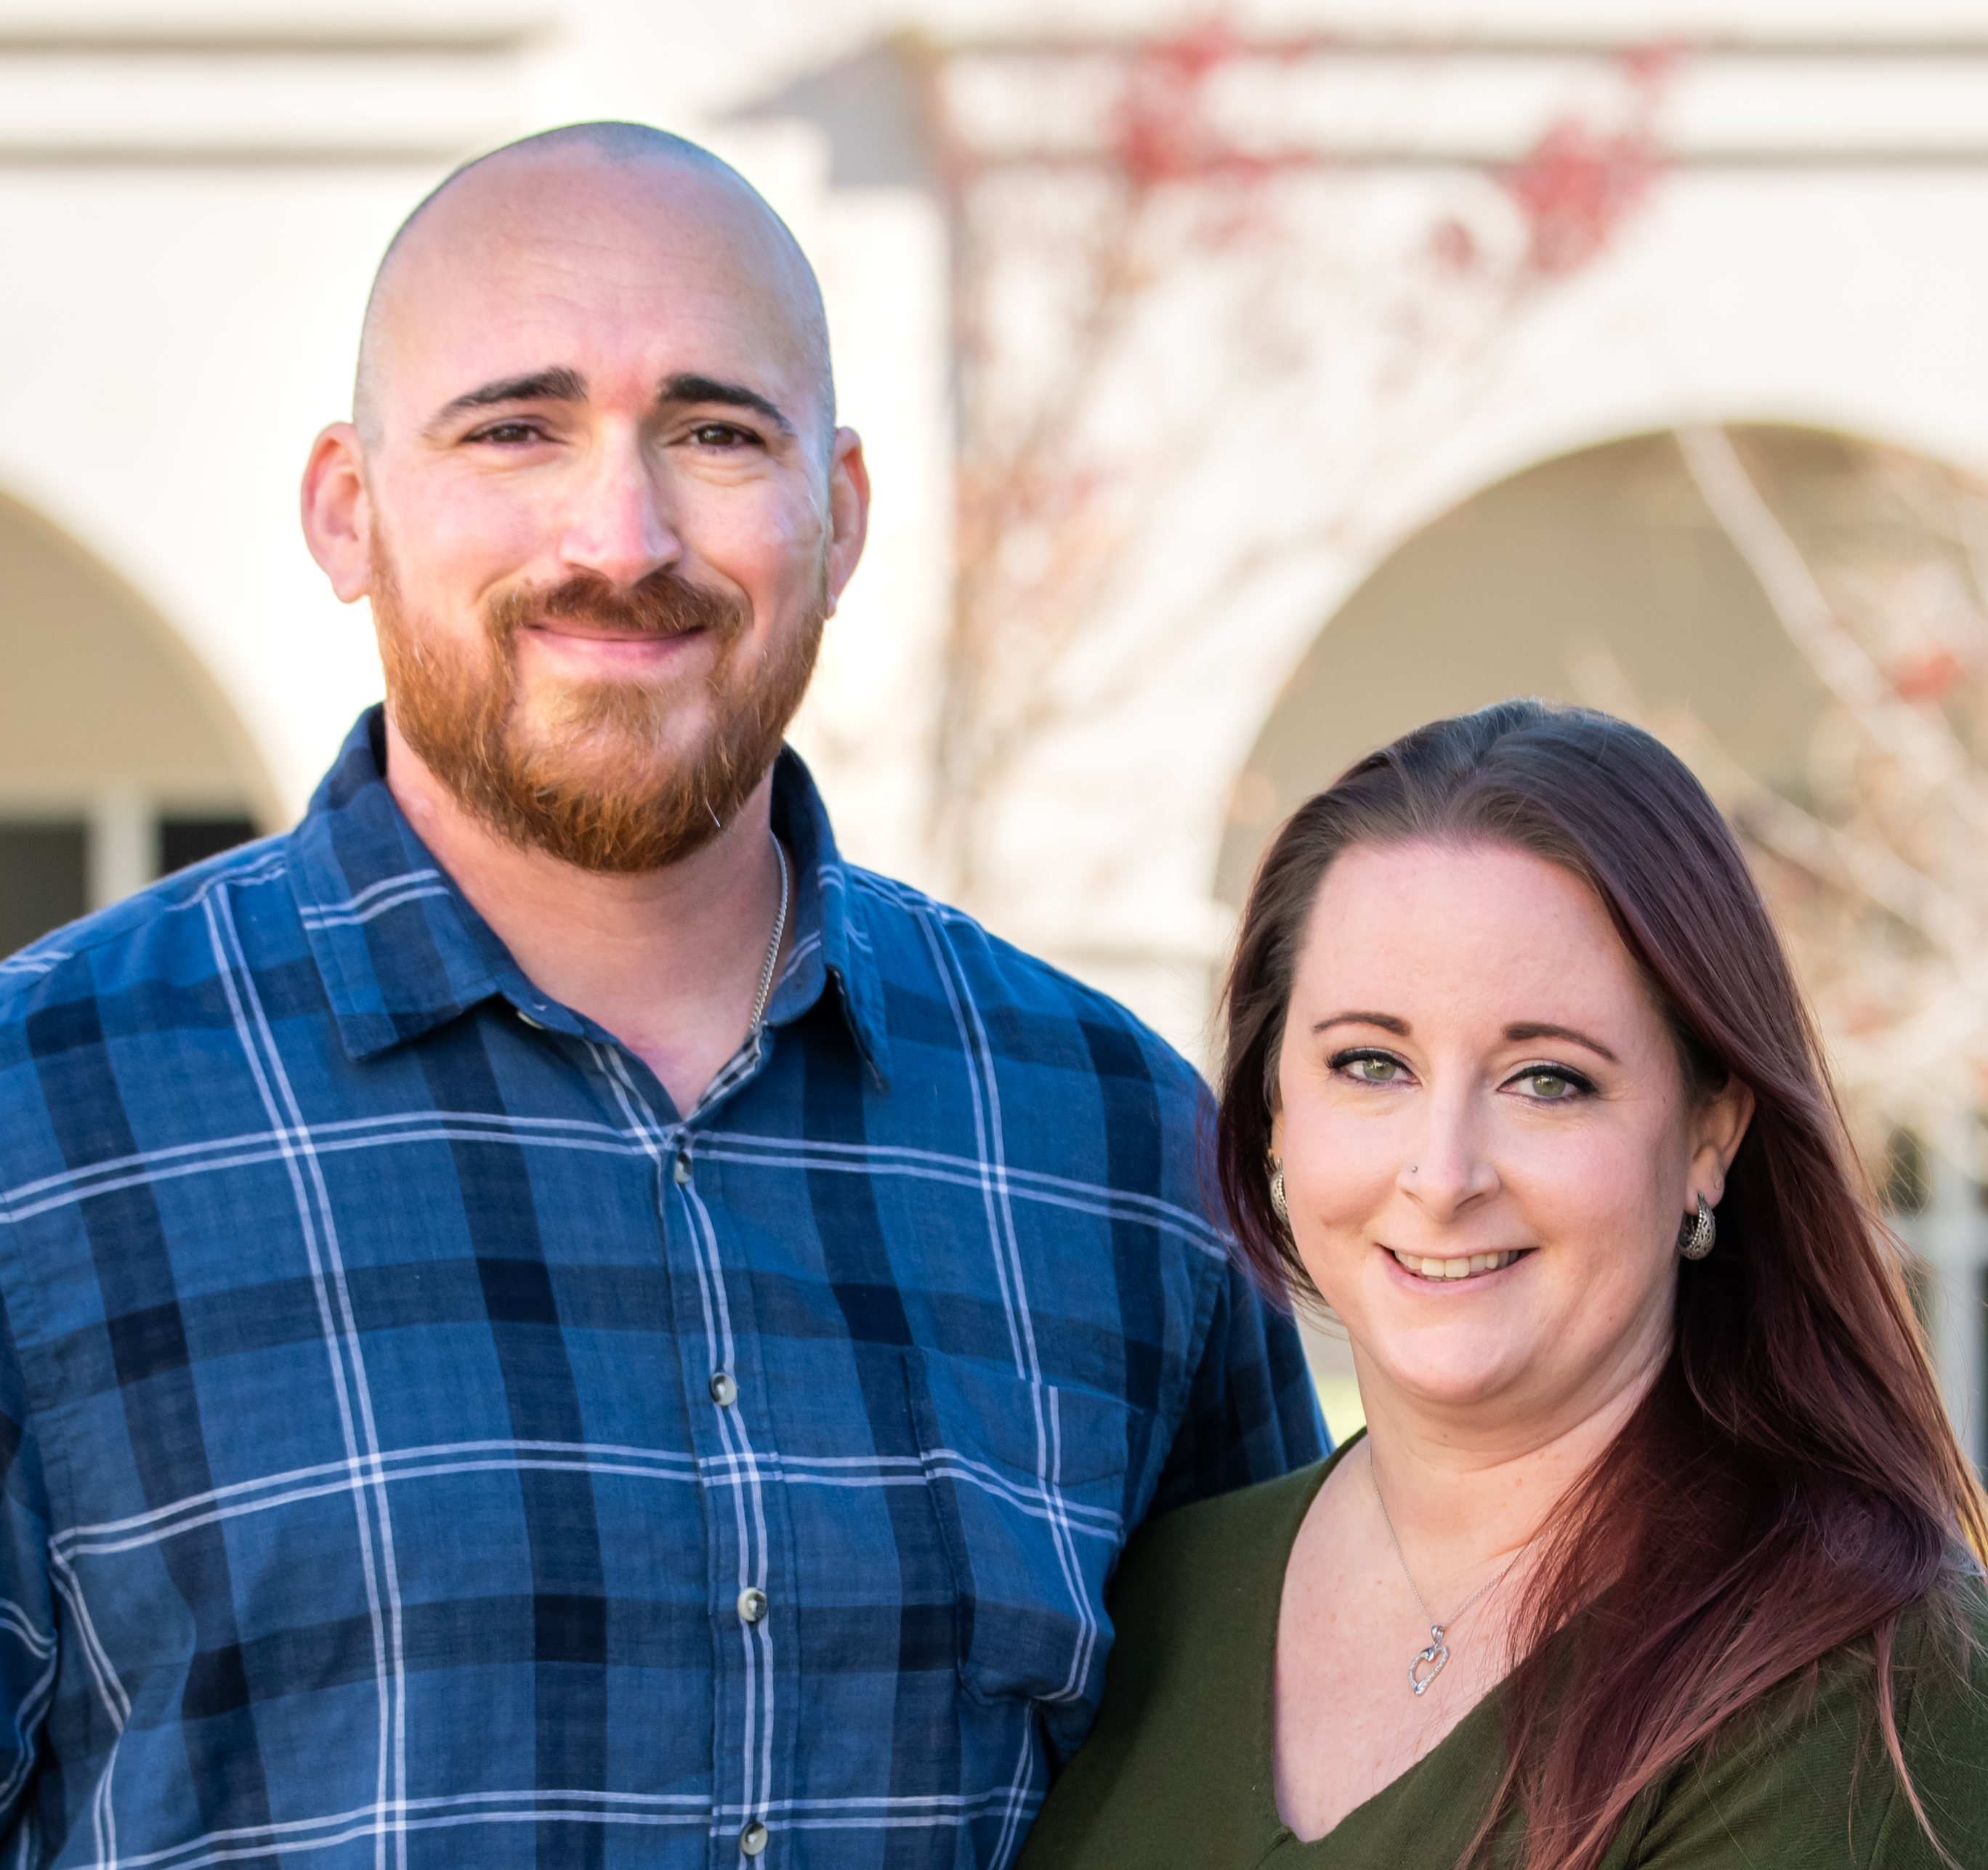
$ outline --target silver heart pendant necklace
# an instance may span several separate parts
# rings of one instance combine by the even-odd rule
[[[1499,1572],[1477,1588],[1445,1624],[1435,1619],[1415,1581],[1374,1473],[1371,1439],[1368,1444],[1369,1482],[1403,1573],[1429,1627],[1430,1643],[1417,1652],[1407,1670],[1412,1694],[1419,1698],[1428,1689],[1449,1662],[1451,1652],[1446,1641],[1446,1628],[1459,1619],[1482,1598],[1503,1581],[1530,1544],[1520,1549]]]

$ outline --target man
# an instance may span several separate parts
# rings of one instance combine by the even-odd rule
[[[599,1865],[989,1865],[1011,1862],[1050,1775],[1089,1724],[1111,1637],[1102,1587],[1128,1532],[1147,1513],[1280,1471],[1319,1451],[1319,1424],[1290,1324],[1263,1313],[1201,1207],[1192,1074],[1124,1012],[912,891],[844,865],[809,777],[779,740],[862,545],[869,491],[857,436],[836,426],[820,298],[792,236],[737,175],[697,148],[637,126],[588,125],[526,140],[462,171],[414,215],[382,265],[363,334],[354,418],[319,438],[303,485],[306,537],[341,597],[371,600],[389,698],[360,721],[298,830],[184,874],[26,951],[0,976],[0,1398],[8,1459],[0,1618],[9,1864]]]

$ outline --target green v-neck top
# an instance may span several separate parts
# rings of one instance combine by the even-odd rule
[[[1017,1870],[1453,1870],[1488,1807],[1504,1765],[1500,1691],[1494,1689],[1432,1750],[1317,1841],[1299,1841],[1277,1817],[1273,1772],[1273,1677],[1283,1581],[1301,1521],[1344,1448],[1330,1460],[1273,1482],[1178,1510],[1148,1525],[1128,1545],[1111,1601],[1117,1632],[1096,1726],[1047,1797]],[[1844,1653],[1827,1661],[1817,1694],[1798,1705],[1789,1689],[1734,1740],[1715,1744],[1639,1800],[1610,1848],[1605,1870],[1939,1870],[1942,1860],[1922,1829],[1877,1737],[1873,1667]],[[1952,1862],[1966,1870],[1988,1870],[1988,1596],[1971,1582],[1966,1598],[1976,1646],[1966,1685],[1946,1669],[1915,1669],[1924,1630],[1909,1615],[1897,1643],[1895,1699],[1903,1750],[1916,1790]],[[1499,1858],[1510,1862],[1516,1834],[1508,1831]]]

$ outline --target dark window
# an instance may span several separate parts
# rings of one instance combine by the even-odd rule
[[[237,817],[193,818],[174,817],[161,819],[159,827],[160,874],[167,875],[252,840],[258,835],[255,826],[248,819]]]
[[[82,823],[0,823],[0,955],[8,954],[83,914],[87,906],[87,830]]]

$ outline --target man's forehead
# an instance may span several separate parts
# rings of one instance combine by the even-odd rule
[[[712,301],[736,299],[739,315],[757,314],[790,294],[767,289],[786,284],[749,219],[722,199],[648,192],[632,198],[596,187],[505,197],[465,187],[463,200],[438,203],[431,218],[413,232],[381,288],[383,306],[394,326],[445,328],[497,312],[548,323],[624,315],[649,303],[662,319],[677,305],[708,313]]]
[[[624,376],[655,380],[689,371],[735,373],[748,368],[783,377],[807,369],[806,347],[793,318],[750,279],[722,268],[697,265],[697,255],[671,256],[672,264],[645,266],[625,249],[590,265],[584,253],[516,248],[492,265],[455,268],[445,289],[426,295],[392,323],[386,348],[393,369],[411,382],[468,370],[519,374],[552,365],[576,370],[601,387]]]
[[[505,152],[460,177],[407,227],[383,269],[367,321],[370,370],[400,380],[387,391],[392,401],[457,397],[487,377],[561,366],[600,384],[693,374],[735,377],[749,368],[774,380],[826,374],[825,343],[811,277],[786,229],[746,185],[722,168],[667,159],[612,161],[586,149]]]

